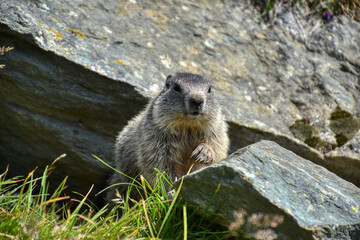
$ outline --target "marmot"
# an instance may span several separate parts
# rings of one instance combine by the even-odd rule
[[[212,91],[210,81],[199,75],[188,73],[178,73],[167,77],[163,90],[148,103],[145,109],[132,119],[117,137],[115,147],[115,168],[128,176],[135,178],[141,175],[151,184],[155,184],[156,176],[155,168],[166,172],[172,181],[186,174],[193,164],[192,171],[196,170],[215,162],[219,161],[227,156],[229,145],[228,126],[224,119],[221,109]],[[127,177],[115,172],[110,180],[110,184],[132,182]],[[129,184],[123,184],[116,187],[122,196],[126,193]],[[115,186],[107,192],[107,202],[115,197]]]

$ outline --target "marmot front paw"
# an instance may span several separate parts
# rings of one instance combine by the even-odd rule
[[[212,149],[205,143],[200,143],[192,153],[191,156],[191,158],[195,158],[196,161],[202,163],[208,164],[213,162],[214,158],[214,154]]]

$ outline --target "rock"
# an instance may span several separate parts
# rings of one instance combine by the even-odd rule
[[[344,145],[335,149],[335,150],[330,152],[326,154],[326,159],[329,163],[329,170],[334,171],[332,172],[337,172],[340,177],[344,177],[341,173],[347,173],[345,177],[350,176],[354,179],[358,179],[358,177],[360,166],[360,130],[353,138]],[[360,180],[352,182],[358,186],[360,186]]]
[[[43,31],[22,3],[18,6],[9,6],[5,9],[0,10],[6,12],[0,14],[2,21],[18,20],[13,22],[16,26],[0,25],[1,44],[16,46],[15,49],[6,54],[6,66],[0,73],[2,87],[0,89],[0,107],[1,111],[0,120],[0,172],[3,172],[8,164],[10,165],[8,176],[26,175],[38,165],[37,176],[42,175],[42,170],[61,154],[66,153],[66,157],[58,161],[50,179],[52,188],[56,187],[68,175],[69,191],[75,191],[84,194],[88,192],[92,184],[96,184],[90,198],[94,201],[94,195],[104,187],[108,171],[107,167],[90,155],[94,154],[107,162],[111,162],[112,154],[112,148],[116,133],[127,123],[129,117],[137,114],[139,109],[146,104],[147,99],[136,91],[134,87],[127,83],[112,80],[56,54],[45,51],[53,45],[57,46],[56,39],[46,39]],[[33,44],[51,44],[43,49]],[[32,13],[45,11],[42,7]],[[80,53],[77,58],[84,59]],[[11,30],[13,26],[17,31]]]
[[[2,56],[1,63],[7,66],[0,70],[1,87],[0,92],[1,121],[0,140],[0,172],[10,163],[10,175],[26,174],[36,166],[42,168],[62,153],[67,153],[67,157],[59,161],[55,173],[57,179],[69,176],[69,188],[85,194],[92,184],[101,182],[107,168],[92,157],[92,153],[111,163],[112,159],[112,146],[116,135],[131,117],[141,110],[149,97],[162,88],[166,75],[179,71],[189,71],[205,75],[213,80],[214,89],[225,109],[226,117],[230,125],[231,151],[263,139],[273,140],[295,153],[335,171],[349,181],[358,183],[360,178],[359,169],[354,169],[334,167],[326,156],[337,153],[338,141],[331,120],[332,114],[340,110],[349,113],[354,120],[360,118],[359,59],[360,23],[341,17],[334,17],[332,21],[325,23],[315,16],[305,16],[304,9],[291,8],[282,3],[272,24],[260,23],[261,14],[247,1],[208,3],[204,1],[193,2],[179,1],[168,3],[156,1],[99,1],[42,0],[32,1],[13,0],[0,2],[0,44],[16,48]],[[358,167],[358,158],[349,158],[345,164]],[[344,143],[351,141],[355,124]],[[306,127],[295,125],[300,122],[304,123]]]
[[[114,135],[128,121],[127,117],[134,114],[146,103],[146,99],[140,95],[128,84],[116,82],[68,61],[61,57],[52,55],[50,58],[46,52],[38,50],[32,50],[32,46],[22,40],[11,41],[19,49],[13,53],[6,65],[5,71],[1,73],[1,81],[2,87],[0,91],[1,98],[0,105],[1,112],[0,119],[0,135],[0,151],[1,155],[0,170],[4,171],[6,165],[10,163],[9,176],[24,175],[39,165],[37,173],[42,175],[42,170],[61,154],[66,152],[67,156],[56,163],[56,168],[50,176],[54,187],[67,176],[70,189],[85,194],[94,183],[97,188],[91,196],[103,188],[108,168],[90,155],[94,154],[106,161],[110,162]],[[24,68],[24,72],[19,72],[18,68]],[[23,58],[27,59],[26,65]]]
[[[262,223],[264,224],[266,218],[271,220],[273,227],[265,226],[271,229],[281,239],[359,239],[360,233],[360,189],[325,169],[301,157],[271,141],[263,141],[240,149],[224,160],[188,175],[183,178],[181,193],[186,202],[196,207],[204,208],[209,205],[209,212],[218,212],[219,216],[217,219],[219,223],[228,226],[239,220],[246,212],[249,221],[239,225],[241,230],[249,229],[250,222],[257,218],[263,218]],[[260,223],[256,230],[263,230]],[[219,185],[218,192],[214,195]]]

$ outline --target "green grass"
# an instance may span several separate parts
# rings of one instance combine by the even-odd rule
[[[127,198],[110,210],[105,207],[98,209],[89,203],[86,196],[80,200],[71,199],[63,193],[67,178],[62,182],[54,192],[50,193],[49,188],[48,175],[57,170],[51,165],[45,169],[41,177],[35,179],[34,174],[35,170],[29,173],[27,177],[23,178],[18,177],[6,179],[6,171],[0,175],[0,239],[126,239],[223,239],[227,233],[223,228],[207,220],[208,213],[201,213],[195,209],[189,208],[179,194],[181,186],[175,193],[173,199],[169,199],[163,182],[168,181],[162,174],[158,174],[157,183],[152,188],[143,177],[137,187],[148,197],[137,202]],[[93,190],[91,188],[88,194]]]

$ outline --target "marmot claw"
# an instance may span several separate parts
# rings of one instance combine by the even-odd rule
[[[197,148],[192,152],[191,157],[191,158],[195,158],[196,161],[202,163],[208,164],[213,162],[214,156],[213,150],[205,143],[202,143],[197,146]]]

